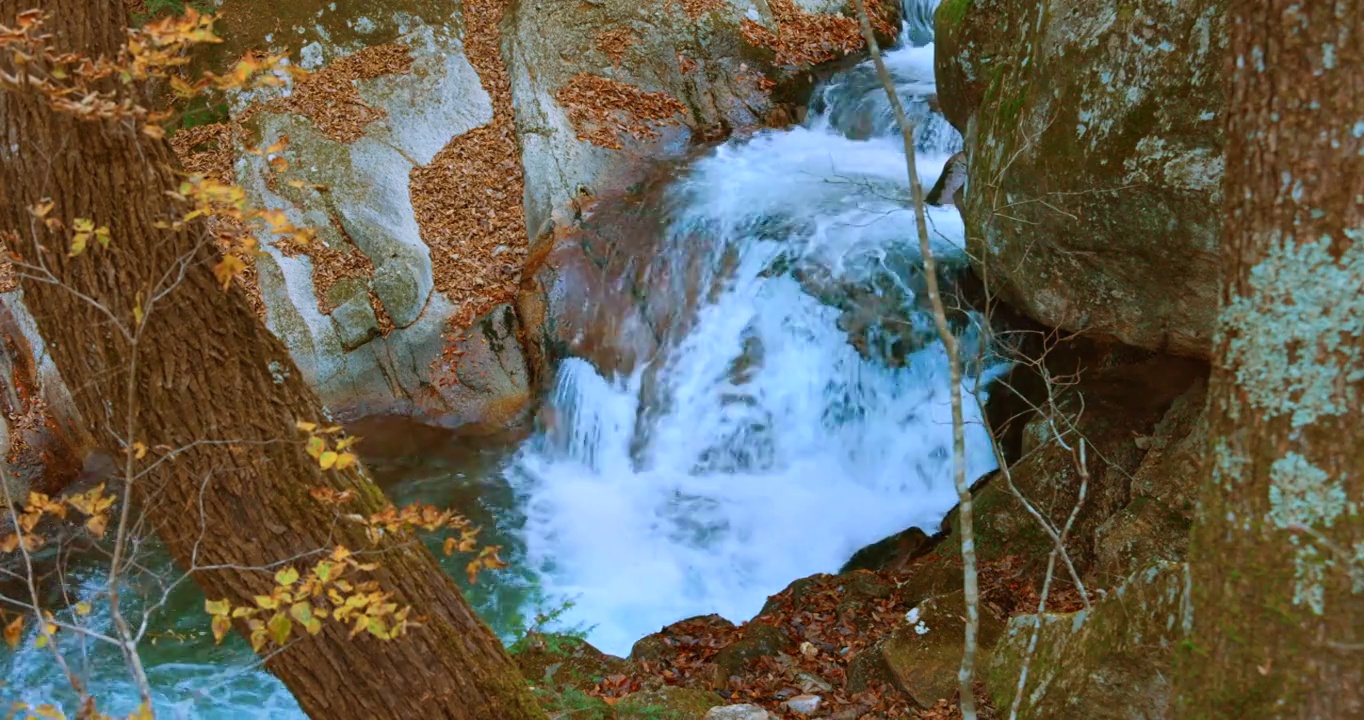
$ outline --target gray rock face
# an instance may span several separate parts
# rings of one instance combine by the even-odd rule
[[[283,248],[266,242],[255,266],[269,329],[284,340],[300,370],[326,403],[343,416],[392,413],[416,416],[438,425],[482,427],[516,417],[527,398],[525,366],[514,338],[516,319],[505,312],[489,312],[456,340],[449,336],[447,322],[459,308],[434,289],[432,254],[422,237],[414,211],[409,177],[414,167],[429,164],[450,139],[492,120],[492,104],[453,29],[426,24],[416,16],[383,21],[381,29],[358,33],[376,22],[366,16],[340,18],[323,15],[306,37],[316,37],[301,54],[304,64],[323,67],[379,41],[405,45],[412,62],[408,70],[351,81],[373,120],[343,140],[333,128],[320,126],[317,119],[267,106],[248,121],[252,144],[264,148],[287,137],[282,155],[290,165],[280,173],[268,168],[269,158],[240,152],[235,174],[256,206],[281,210],[297,226],[315,229],[320,246]],[[337,28],[346,24],[353,30],[344,40]],[[244,98],[242,107],[268,98]]]
[[[22,504],[30,490],[54,495],[81,473],[84,459],[93,442],[76,412],[70,393],[49,356],[32,317],[22,300],[22,291],[0,293],[0,460],[6,464],[0,481],[13,500]],[[0,522],[9,523],[8,515]]]
[[[1217,256],[1220,210],[1223,17],[1221,0],[1170,3],[1159,0],[1076,2],[1072,0],[946,0],[938,10],[937,76],[943,112],[966,135],[971,174],[964,206],[971,256],[992,290],[1040,322],[1183,355],[1208,357],[1217,301]]]
[[[504,37],[503,53],[510,73],[517,131],[525,174],[525,213],[532,237],[538,235],[557,212],[563,212],[582,187],[596,195],[624,159],[632,155],[681,152],[692,137],[722,137],[734,129],[761,125],[774,107],[761,73],[772,70],[772,58],[744,40],[740,27],[745,19],[769,30],[778,27],[770,4],[753,0],[723,0],[652,4],[618,0],[587,3],[517,2],[510,15],[510,33]],[[656,132],[618,134],[618,149],[580,138],[580,133],[599,137],[592,128],[573,121],[574,92],[596,87],[582,82],[583,75],[606,80],[601,93],[581,100],[606,112],[613,121]],[[800,0],[795,6],[809,13],[837,13],[847,4],[841,0]],[[654,106],[671,101],[679,111],[653,123],[639,120]]]

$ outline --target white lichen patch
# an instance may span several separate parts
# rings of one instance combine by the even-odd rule
[[[1235,297],[1220,317],[1220,331],[1230,338],[1226,361],[1251,404],[1267,419],[1289,414],[1294,428],[1309,425],[1321,418],[1340,415],[1357,406],[1360,399],[1355,384],[1364,379],[1364,357],[1358,337],[1364,330],[1364,242],[1353,240],[1337,259],[1332,253],[1333,240],[1328,236],[1299,243],[1276,234],[1264,259],[1250,271],[1250,294]]]
[[[1315,547],[1306,546],[1298,549],[1295,555],[1295,580],[1293,601],[1295,605],[1305,605],[1317,616],[1323,615],[1325,608],[1325,590],[1324,586],[1326,566],[1334,564],[1319,554]]]
[[[1266,517],[1273,526],[1286,530],[1299,528],[1330,527],[1351,508],[1343,481],[1332,477],[1298,453],[1289,452],[1270,467],[1269,512]],[[1324,612],[1325,597],[1324,584],[1326,568],[1336,565],[1332,559],[1323,555],[1313,544],[1300,542],[1296,536],[1290,539],[1294,546],[1295,587],[1293,601],[1295,605],[1305,605],[1318,616]]]
[[[1330,527],[1348,508],[1348,498],[1342,480],[1332,478],[1297,452],[1289,452],[1271,465],[1269,496],[1270,510],[1267,517],[1273,525],[1281,529],[1322,526]]]

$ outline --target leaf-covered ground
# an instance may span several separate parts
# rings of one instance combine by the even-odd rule
[[[760,616],[738,627],[714,615],[679,622],[637,642],[628,663],[580,646],[569,662],[522,663],[532,683],[558,672],[548,684],[567,683],[604,702],[593,717],[611,718],[611,710],[633,693],[669,686],[708,691],[719,704],[751,704],[763,707],[776,718],[814,717],[841,720],[897,720],[905,718],[932,720],[960,717],[955,695],[941,698],[929,707],[920,707],[896,685],[896,679],[877,665],[878,643],[883,643],[914,608],[930,598],[959,599],[960,567],[954,558],[935,555],[921,559],[902,572],[866,570],[801,579],[770,599]],[[1035,611],[1038,602],[1037,587],[1025,576],[1020,558],[1008,557],[981,567],[982,611],[1001,618]],[[819,709],[807,716],[790,709],[788,701],[801,695],[819,695]],[[1079,596],[1070,591],[1054,596],[1047,609],[1065,612],[1080,607]],[[978,685],[977,704],[982,718],[996,718],[996,713]],[[954,664],[958,650],[945,649]],[[616,718],[634,717],[626,712]]]

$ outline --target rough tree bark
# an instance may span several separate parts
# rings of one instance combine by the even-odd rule
[[[1340,718],[1364,716],[1364,389],[1364,41],[1364,1],[1237,0],[1230,4],[1226,167],[1223,306],[1210,393],[1211,438],[1208,468],[1191,554],[1194,631],[1181,654],[1175,716],[1182,718]]]
[[[0,92],[0,230],[19,234],[10,244],[30,263],[44,262],[60,284],[25,277],[22,288],[59,370],[73,391],[78,411],[94,426],[100,444],[122,457],[119,438],[128,426],[151,448],[179,448],[175,458],[136,482],[135,493],[149,522],[182,566],[227,566],[193,573],[207,596],[249,605],[252,595],[269,592],[271,573],[251,569],[338,544],[360,550],[368,545],[361,531],[334,520],[334,513],[309,497],[309,489],[321,486],[357,493],[352,512],[378,511],[388,501],[361,469],[321,473],[293,430],[296,420],[323,421],[324,411],[280,343],[253,315],[240,291],[224,292],[212,276],[213,249],[201,224],[179,233],[154,227],[179,213],[164,193],[179,184],[166,142],[151,139],[124,123],[80,121],[54,111],[37,93],[10,88]],[[386,542],[373,577],[423,624],[397,640],[381,641],[364,634],[351,640],[337,623],[269,658],[267,667],[288,686],[309,716],[320,718],[442,718],[505,720],[545,717],[501,644],[478,619],[424,545],[409,538]],[[111,57],[124,40],[125,12],[121,0],[0,0],[0,22],[12,25],[18,12],[35,5],[50,13],[46,30],[55,34],[55,48]],[[56,203],[53,217],[86,217],[111,229],[112,247],[68,259],[69,233],[50,233],[25,210],[48,196]],[[137,352],[86,297],[128,322],[137,306],[178,275],[178,286],[149,311]],[[153,451],[137,469],[156,459]]]

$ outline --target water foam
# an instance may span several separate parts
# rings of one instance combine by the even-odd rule
[[[876,84],[861,90],[825,88],[828,111],[801,127],[728,143],[697,162],[673,189],[674,215],[667,251],[680,255],[698,234],[715,241],[713,292],[685,336],[666,354],[653,391],[646,393],[641,371],[628,378],[604,378],[586,362],[572,358],[562,365],[553,399],[560,427],[524,445],[509,474],[527,515],[523,531],[527,557],[546,594],[575,600],[563,622],[590,628],[588,639],[607,653],[625,654],[636,639],[684,617],[714,612],[738,622],[758,613],[766,597],[802,576],[836,570],[856,549],[910,526],[933,528],[957,501],[952,477],[949,366],[939,343],[911,354],[901,368],[859,355],[837,324],[839,311],[820,302],[782,267],[811,262],[843,281],[858,283],[893,271],[890,256],[919,258],[900,138],[884,127],[867,139],[852,140],[839,118],[840,102],[873,103]],[[932,88],[932,48],[903,47],[887,56],[901,91],[918,103]],[[973,479],[996,467],[972,392],[983,394],[988,377],[965,379],[968,473]],[[961,262],[964,230],[955,208],[928,209],[935,255]],[[918,137],[919,176],[927,187],[961,139],[952,132]],[[906,306],[907,321],[926,322]]]

